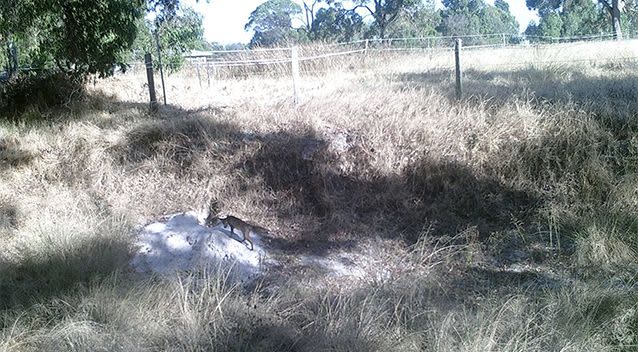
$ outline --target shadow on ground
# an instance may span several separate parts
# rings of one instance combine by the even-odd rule
[[[6,138],[0,137],[0,172],[2,169],[15,168],[28,165],[34,158],[32,154],[20,147],[16,141]]]
[[[15,229],[18,224],[18,218],[19,212],[17,207],[11,201],[0,198],[0,230],[4,230]]]
[[[32,305],[65,294],[71,293],[96,279],[103,278],[112,273],[123,270],[127,267],[130,250],[130,243],[122,239],[118,240],[111,238],[102,237],[98,238],[89,238],[64,248],[53,248],[43,253],[30,253],[28,248],[16,254],[17,258],[0,257],[0,310]]]
[[[610,106],[615,114],[622,117],[636,116],[636,108],[638,104],[638,77],[635,65],[619,63],[620,66],[603,65],[596,68],[607,71],[603,74],[589,68],[556,65],[551,67],[504,70],[496,68],[483,70],[470,69],[463,71],[463,90],[466,101],[478,104],[486,101],[491,105],[498,106],[509,100],[515,95],[532,101],[539,105],[549,102],[557,104],[574,103],[579,106],[601,110]],[[456,101],[454,97],[454,73],[449,70],[437,69],[426,72],[402,74],[398,79],[407,86],[426,89],[443,87],[451,101]],[[601,107],[594,104],[605,104]]]
[[[457,162],[421,158],[395,176],[380,175],[370,165],[372,156],[355,145],[347,151],[339,152],[326,147],[332,141],[326,140],[308,125],[297,129],[264,134],[244,132],[241,126],[219,121],[216,116],[225,112],[218,110],[182,111],[174,107],[162,108],[158,118],[142,122],[126,133],[125,143],[112,150],[122,166],[133,168],[143,162],[160,158],[165,161],[161,169],[180,178],[206,179],[222,174],[228,177],[227,184],[239,190],[235,197],[253,197],[256,188],[273,196],[252,199],[255,207],[267,210],[272,219],[277,219],[277,233],[283,235],[275,239],[281,247],[305,251],[314,248],[319,251],[336,246],[340,248],[351,246],[353,238],[369,234],[393,238],[399,237],[413,244],[426,227],[442,234],[456,233],[470,227],[477,227],[482,236],[510,227],[513,218],[522,221],[534,217],[540,202],[537,195],[507,186],[495,177],[477,174],[468,167]],[[339,162],[346,153],[358,165],[355,171],[343,172]],[[123,108],[141,108],[146,104],[121,103]],[[308,148],[316,149],[309,157]]]

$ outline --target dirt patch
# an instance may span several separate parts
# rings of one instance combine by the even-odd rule
[[[380,282],[391,279],[397,273],[414,268],[405,254],[399,255],[400,249],[383,240],[369,240],[358,245],[318,251],[312,248],[306,248],[305,252],[285,246],[281,242],[267,236],[251,233],[255,249],[251,250],[243,241],[243,234],[232,233],[221,225],[210,227],[205,226],[205,216],[194,212],[187,212],[167,216],[162,220],[144,226],[137,235],[137,252],[131,263],[135,271],[139,273],[166,275],[179,271],[219,270],[220,267],[229,270],[231,279],[248,285],[258,280],[283,282],[282,279],[291,279],[310,283],[314,286],[349,285],[358,282]]]

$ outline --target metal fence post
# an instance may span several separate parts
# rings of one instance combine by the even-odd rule
[[[208,62],[208,58],[205,58],[206,67],[207,79],[207,84],[210,89],[210,66]]]
[[[298,106],[300,102],[299,95],[300,97],[299,90],[299,56],[297,47],[293,47],[291,54],[292,67],[293,89],[294,94],[293,99],[295,106]]]
[[[196,72],[198,80],[199,85],[200,89],[202,85],[201,83],[201,80],[199,58],[196,58],[195,62],[196,66]]]
[[[158,57],[158,61],[160,72],[161,82],[162,86],[163,98],[164,105],[167,105],[167,102],[165,85],[161,55],[161,50],[160,46],[158,30],[155,30],[155,37],[157,49]]]
[[[462,74],[460,58],[460,53],[462,45],[462,41],[459,37],[455,41],[455,62],[456,84],[456,97],[459,101],[462,97]]]

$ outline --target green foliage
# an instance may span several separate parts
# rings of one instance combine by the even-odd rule
[[[90,73],[98,73],[102,76],[112,73],[115,64],[123,65],[121,53],[132,45],[136,34],[136,21],[144,15],[144,0],[32,0],[30,1],[15,1],[11,4],[4,3],[0,8],[0,32],[4,40],[15,41],[23,44],[21,58],[28,61],[20,63],[38,67],[53,66],[66,73],[79,76]]]
[[[563,36],[571,36],[596,34],[604,32],[607,20],[602,12],[598,10],[597,6],[589,0],[571,0],[564,3],[561,15],[563,24],[561,34]]]
[[[134,43],[130,57],[134,60],[143,60],[144,54],[148,52],[156,56],[157,49],[156,44],[156,38],[152,33],[156,28],[162,54],[163,64],[171,71],[179,70],[184,62],[183,54],[191,50],[203,50],[209,47],[203,36],[204,32],[202,15],[190,8],[184,8],[179,10],[172,16],[161,21],[157,21],[155,25],[150,22],[140,19],[137,24],[138,32],[137,37]]]
[[[546,16],[542,18],[538,27],[538,35],[545,37],[560,37],[561,33],[562,25],[562,21],[561,16],[553,12],[549,12]]]
[[[403,12],[411,8],[419,6],[421,2],[418,0],[356,0],[354,2],[356,6],[355,8],[363,9],[369,13],[373,17],[374,21],[373,31],[381,38],[386,38],[387,34],[387,30],[390,25],[396,21]]]
[[[638,4],[636,0],[625,0],[624,3],[624,11],[621,15],[621,23],[623,31],[629,33],[634,33],[634,34],[638,32]]]
[[[258,6],[250,15],[248,23],[244,26],[246,30],[254,30],[255,32],[250,44],[252,47],[259,46],[274,46],[289,41],[299,39],[300,33],[292,25],[292,18],[301,14],[302,10],[298,4],[290,0],[269,0]]]
[[[44,109],[68,103],[71,99],[79,97],[83,94],[83,86],[81,81],[76,78],[58,72],[56,73],[41,73],[37,75],[21,75],[13,79],[6,84],[0,86],[0,117],[5,118],[13,119],[17,118],[30,107],[40,108]]]
[[[359,0],[352,2],[325,0],[319,0],[303,2],[304,8],[289,0],[269,0],[256,8],[250,16],[246,30],[254,30],[255,34],[251,42],[251,46],[270,46],[292,41],[316,40],[321,41],[348,41],[364,37],[376,36],[383,38],[387,36],[414,36],[431,35],[436,33],[435,28],[440,19],[432,1],[408,0]],[[292,27],[292,18],[304,15],[307,25],[302,29],[296,29]],[[366,12],[372,17],[373,22],[369,24],[365,22],[362,12]],[[324,6],[316,10],[322,2]]]
[[[587,35],[592,35],[604,33],[607,26],[607,20],[604,13],[593,3],[587,0],[571,0],[565,2],[560,9],[543,11],[538,25],[533,25],[526,30],[526,34],[536,36],[540,36],[540,38],[531,38],[538,40],[549,40],[551,38]]]
[[[310,35],[312,39],[329,42],[334,41],[340,42],[350,41],[357,38],[361,33],[364,26],[363,19],[360,15],[353,11],[347,10],[340,6],[331,6],[333,7],[323,8],[318,11],[311,26]]]
[[[494,6],[487,4],[482,0],[444,0],[443,2],[445,9],[441,11],[442,22],[437,29],[444,35],[449,36],[463,35],[505,33],[506,34],[517,34],[519,25],[514,16],[510,13],[508,4],[501,1],[496,1]],[[495,38],[495,40],[503,40],[500,38]],[[478,42],[478,39],[471,41]]]
[[[436,10],[434,1],[426,0],[415,5],[404,9],[403,13],[399,15],[396,21],[390,24],[387,29],[387,35],[390,37],[410,37],[431,36],[437,34],[436,27],[441,21],[440,13]]]
[[[564,37],[602,34],[610,31],[609,11],[605,7],[607,3],[606,0],[601,0],[597,3],[589,0],[527,0],[527,6],[531,9],[535,9],[539,11],[540,19],[536,29],[530,28],[525,33],[536,33],[541,36],[556,37]],[[626,4],[630,7],[630,3]]]

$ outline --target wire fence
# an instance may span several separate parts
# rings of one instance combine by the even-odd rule
[[[613,35],[609,34],[563,37],[516,35],[496,33],[491,34],[456,36],[435,36],[356,40],[347,42],[318,44],[295,47],[262,48],[247,50],[218,50],[194,52],[184,56],[184,62],[171,62],[160,65],[135,61],[126,63],[127,69],[115,72],[122,74],[144,74],[149,68],[167,70],[169,74],[166,81],[182,78],[197,79],[197,86],[205,90],[216,82],[228,79],[244,79],[254,77],[292,77],[293,86],[299,86],[300,77],[293,77],[293,66],[298,65],[300,75],[306,79],[341,70],[352,72],[391,73],[401,71],[388,63],[406,61],[406,55],[424,69],[444,69],[453,71],[454,65],[454,42],[459,38],[463,43],[464,68],[500,69],[583,63],[621,63],[638,62],[638,50],[628,50],[620,55],[616,53],[605,56],[585,48],[593,42],[611,46],[632,46],[634,34],[626,35],[624,41],[612,41]],[[40,68],[23,67],[19,70],[27,72],[41,70]],[[298,59],[294,59],[293,50],[299,50]],[[163,80],[157,84],[167,85]],[[0,81],[4,77],[0,71]],[[299,101],[299,97],[295,96],[294,100]]]
[[[175,77],[195,79],[202,93],[218,81],[229,79],[242,79],[271,77],[275,78],[289,77],[294,88],[293,101],[300,101],[299,92],[300,80],[308,81],[331,72],[345,71],[358,74],[366,72],[373,74],[400,74],[402,69],[401,63],[410,61],[412,65],[403,69],[403,73],[414,71],[416,64],[418,70],[440,70],[454,72],[454,42],[459,38],[463,43],[463,70],[473,69],[492,70],[532,68],[581,63],[616,64],[638,62],[638,51],[632,36],[626,36],[623,41],[613,41],[613,35],[604,34],[593,36],[563,37],[531,36],[515,36],[498,34],[445,37],[440,36],[359,40],[341,43],[295,47],[266,48],[251,50],[236,50],[199,52],[185,56],[185,64],[174,63],[162,66],[173,73],[167,77],[169,81]],[[591,50],[591,45],[615,47],[623,46],[629,48],[618,55],[618,50]],[[150,68],[141,62],[128,63],[133,73]],[[298,74],[294,72],[295,65],[300,69]],[[299,55],[292,54],[297,50]]]

